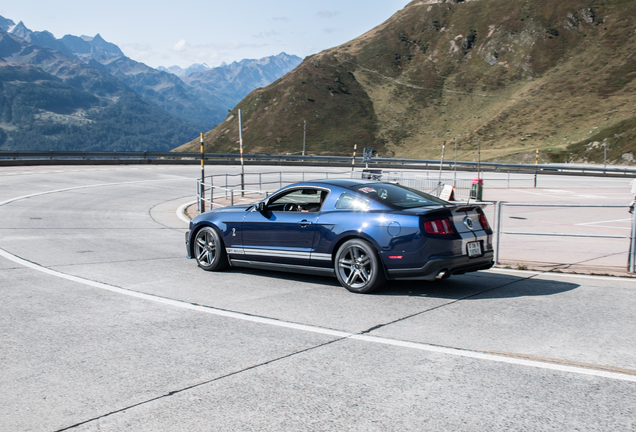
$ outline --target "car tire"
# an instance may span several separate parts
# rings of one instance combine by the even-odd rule
[[[225,269],[228,265],[228,261],[227,256],[223,242],[217,231],[211,227],[204,227],[196,233],[193,243],[194,255],[199,267],[207,271],[219,271]]]
[[[342,286],[348,290],[355,293],[369,293],[383,285],[386,280],[382,266],[374,247],[366,241],[359,239],[352,239],[342,244],[338,250],[335,257],[335,272],[338,279]]]

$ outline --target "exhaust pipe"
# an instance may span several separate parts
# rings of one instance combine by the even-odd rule
[[[444,269],[440,271],[435,278],[436,280],[440,280],[449,277],[450,275],[446,269]]]

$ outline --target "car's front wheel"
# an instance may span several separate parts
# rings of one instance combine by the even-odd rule
[[[228,266],[227,256],[222,239],[216,230],[211,227],[204,227],[197,232],[194,241],[194,255],[199,266],[203,269],[209,271],[215,271],[222,270]]]
[[[378,288],[383,285],[386,279],[380,262],[376,252],[372,245],[365,241],[360,239],[352,239],[342,244],[338,250],[335,257],[335,265],[336,275],[339,281],[347,290],[357,293],[368,293]]]

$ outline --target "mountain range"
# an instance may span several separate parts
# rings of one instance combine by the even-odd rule
[[[58,40],[49,31],[31,31],[21,22],[17,23],[0,16],[0,149],[129,150],[168,150],[184,143],[223,120],[231,108],[254,88],[270,83],[298,65],[302,59],[284,53],[259,60],[244,60],[236,67],[205,68],[198,65],[188,68],[191,75],[180,77],[164,70],[155,69],[129,58],[114,44],[107,42],[98,34],[94,37],[67,35]]]
[[[354,145],[373,148],[376,155],[440,159],[444,142],[449,148],[457,139],[458,159],[534,162],[536,148],[540,150],[540,162],[590,161],[617,163],[633,163],[636,152],[636,27],[636,3],[632,0],[532,0],[414,0],[379,26],[346,43],[308,57],[293,71],[266,87],[254,90],[228,114],[224,121],[205,134],[208,152],[238,152],[238,112],[241,108],[244,151],[248,153],[280,153],[301,151],[306,120],[306,149],[309,154],[351,154]],[[197,149],[198,139],[176,150],[180,151]]]
[[[168,67],[159,66],[157,69],[158,70],[171,73],[179,77],[188,76],[196,72],[203,72],[211,69],[206,63],[200,64],[196,63],[186,68],[182,68],[176,65]],[[224,67],[224,64],[220,65]]]

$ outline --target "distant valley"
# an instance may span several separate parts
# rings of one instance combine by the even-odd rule
[[[31,31],[21,21],[17,25],[11,20],[0,16],[0,150],[101,150],[105,151],[148,150],[170,150],[192,139],[222,121],[233,107],[253,89],[269,84],[294,68],[302,61],[299,57],[283,53],[262,59],[241,61],[215,68],[194,65],[184,72],[172,67],[180,76],[170,73],[167,68],[158,70],[126,57],[117,46],[104,40],[98,33],[95,37],[66,35],[58,40],[48,31]]]

